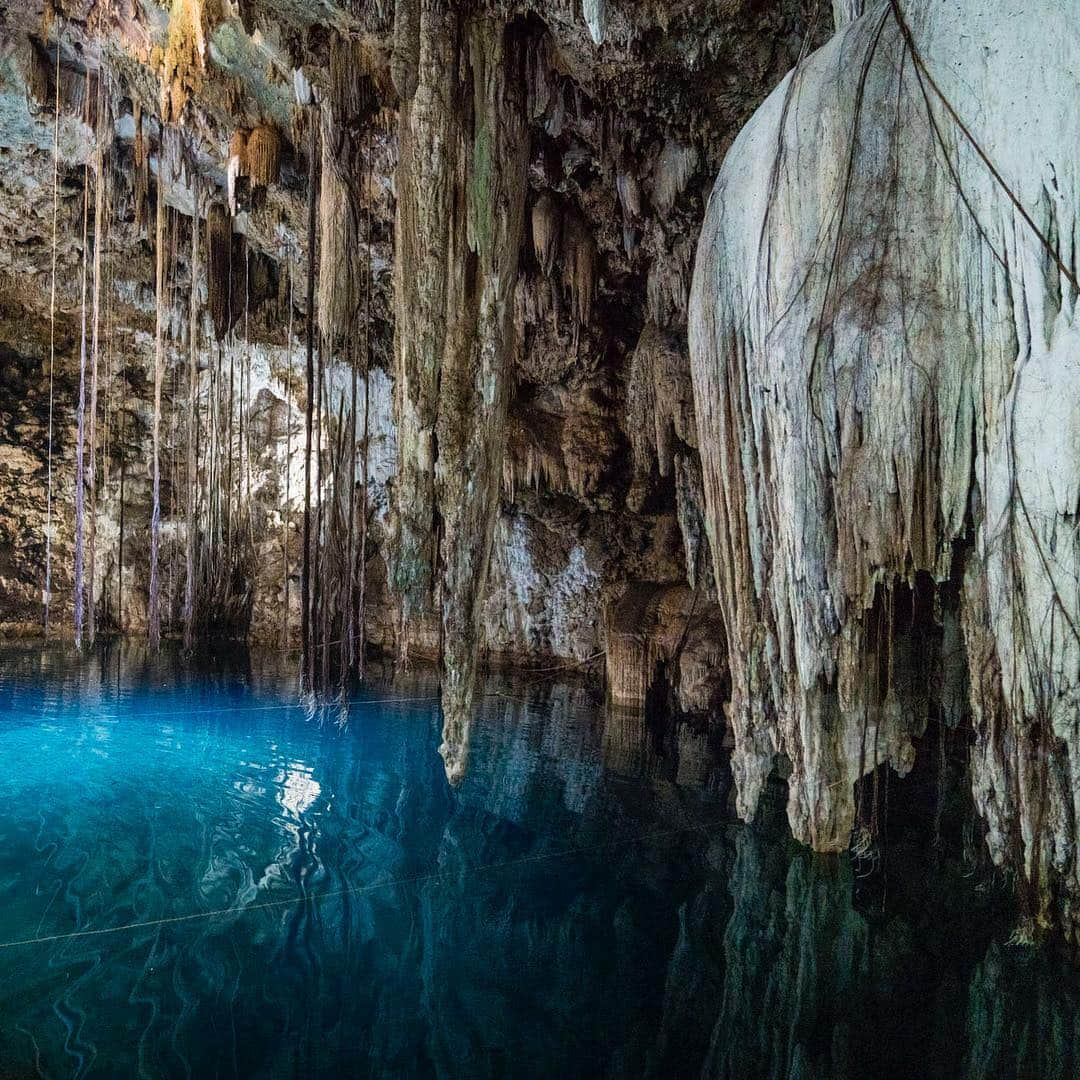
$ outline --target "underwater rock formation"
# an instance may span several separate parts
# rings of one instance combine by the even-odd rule
[[[778,754],[791,762],[789,817],[795,835],[823,851],[844,848],[855,823],[854,782],[883,761],[905,773],[934,696],[960,658],[940,647],[951,608],[962,623],[975,737],[972,784],[994,858],[1022,869],[1038,898],[1034,915],[1044,916],[1056,891],[1067,919],[1080,885],[1075,849],[1080,767],[1080,386],[1076,228],[1080,191],[1074,165],[1080,122],[1071,103],[1080,45],[1064,3],[916,5],[891,1],[874,4],[782,82],[734,143],[716,182],[699,245],[690,310],[690,339],[709,538],[728,638],[739,811],[749,817]],[[902,638],[920,625],[916,647]]]

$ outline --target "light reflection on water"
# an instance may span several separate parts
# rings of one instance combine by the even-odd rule
[[[524,686],[493,680],[481,705],[471,769],[460,789],[448,789],[437,753],[439,723],[430,677],[417,674],[360,694],[346,724],[296,709],[292,672],[275,657],[256,653],[187,665],[129,647],[77,662],[66,650],[24,647],[0,653],[0,943],[47,938],[0,949],[0,1077],[617,1076],[755,1077],[1073,1075],[1077,996],[1071,975],[1048,958],[994,944],[1005,936],[996,904],[947,867],[930,874],[921,862],[879,915],[857,909],[850,865],[792,851],[775,795],[755,829],[729,822],[726,777],[705,736],[683,728],[658,741],[639,717],[605,716],[587,689],[575,684]]]

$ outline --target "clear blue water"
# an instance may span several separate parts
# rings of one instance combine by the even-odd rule
[[[167,653],[152,662],[132,647],[80,659],[63,649],[0,649],[0,1077],[653,1077],[1073,1076],[1080,1010],[1074,968],[1050,955],[1008,945],[1008,911],[993,882],[897,833],[884,872],[811,856],[793,846],[783,826],[782,791],[771,791],[755,827],[740,827],[729,817],[727,773],[708,740],[686,728],[660,733],[638,719],[607,716],[583,685],[489,683],[479,711],[472,769],[460,789],[448,789],[436,751],[439,721],[431,678],[417,674],[359,692],[349,712],[310,716],[296,706],[292,674],[276,657],[250,653],[187,665]]]

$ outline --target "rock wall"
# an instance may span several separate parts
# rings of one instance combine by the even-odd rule
[[[68,0],[0,12],[0,116],[9,163],[2,180],[4,299],[33,332],[3,326],[4,355],[33,374],[35,423],[11,434],[5,481],[12,513],[2,519],[14,553],[2,575],[10,602],[0,617],[31,629],[39,621],[48,438],[43,425],[54,256],[57,306],[53,631],[70,633],[76,490],[70,432],[78,409],[79,285],[84,257],[102,298],[99,421],[93,445],[104,464],[83,500],[97,539],[89,611],[94,629],[146,631],[156,312],[162,311],[159,588],[163,631],[297,643],[302,621],[307,405],[313,412],[308,525],[316,552],[309,599],[322,640],[351,637],[356,616],[350,581],[366,574],[365,640],[392,653],[439,653],[465,707],[477,657],[598,669],[620,597],[635,587],[671,590],[683,619],[689,583],[696,611],[717,614],[700,586],[702,504],[684,328],[692,246],[711,174],[737,127],[818,30],[799,5],[692,4],[674,14],[657,5],[478,5],[468,13],[436,3],[329,5],[319,14],[276,0],[231,7],[180,1],[154,16],[126,0],[101,7]],[[370,533],[359,557],[361,450],[381,459],[365,486]],[[701,686],[714,640],[684,650]],[[665,660],[641,683],[678,685]],[[154,232],[158,189],[164,206],[162,243]],[[303,342],[312,326],[312,392]],[[683,703],[719,700],[697,687]],[[671,639],[674,627],[657,624],[648,633]]]
[[[1080,331],[1076,322],[1077,116],[1070,102],[1080,47],[1064,3],[982,5],[973,1],[946,5],[876,3],[785,79],[735,141],[715,184],[699,247],[691,301],[690,340],[710,543],[730,650],[735,761],[741,812],[749,816],[778,755],[791,762],[789,817],[795,835],[823,850],[844,848],[856,822],[856,781],[883,761],[905,773],[929,710],[947,711],[940,688],[956,684],[956,617],[962,625],[974,731],[973,788],[994,858],[1022,868],[1036,895],[1032,915],[1045,919],[1055,892],[1067,915],[1080,888],[1075,850],[1080,744],[1080,530]]]

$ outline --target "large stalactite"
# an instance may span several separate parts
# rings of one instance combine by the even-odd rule
[[[399,183],[395,369],[401,467],[399,480],[396,584],[408,617],[437,601],[440,610],[444,671],[444,740],[440,749],[451,781],[459,779],[466,768],[471,710],[480,634],[479,623],[497,509],[507,408],[516,345],[513,300],[523,228],[528,140],[524,111],[522,33],[486,16],[464,17],[438,3],[421,4],[415,91],[402,107]]]
[[[778,754],[791,760],[789,816],[795,835],[821,849],[843,848],[856,822],[856,781],[882,761],[906,772],[935,693],[960,657],[936,644],[962,619],[974,722],[973,785],[995,859],[1024,867],[1041,915],[1057,885],[1080,894],[1075,825],[1080,797],[1080,532],[1080,387],[1076,229],[1080,198],[1075,159],[1080,127],[1062,72],[1078,70],[1078,40],[1061,3],[920,5],[892,1],[874,4],[782,83],[736,140],[716,183],[702,234],[691,301],[690,338],[710,540],[730,646],[739,807],[748,817]]]

